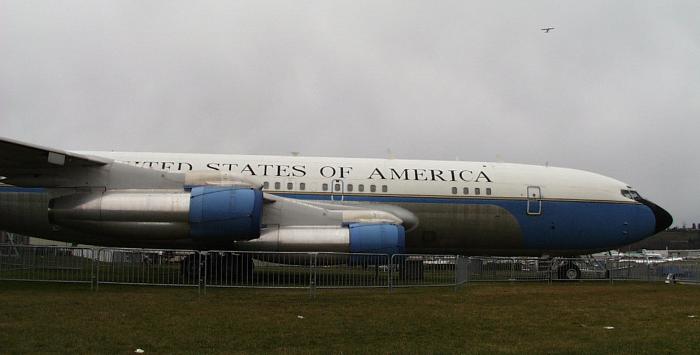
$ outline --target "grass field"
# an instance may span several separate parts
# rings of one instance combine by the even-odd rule
[[[315,298],[300,290],[210,289],[200,297],[195,289],[116,286],[102,286],[98,292],[90,292],[88,285],[0,282],[0,353],[133,353],[137,347],[156,354],[191,353],[418,353],[700,353],[700,286],[666,285],[659,283],[566,283],[470,284],[455,292],[452,288],[402,289],[390,293],[382,289],[360,290],[319,290]]]

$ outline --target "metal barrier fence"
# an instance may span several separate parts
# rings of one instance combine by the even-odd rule
[[[103,284],[155,285],[168,286],[182,286],[199,287],[201,256],[199,252],[191,250],[146,249],[111,249],[100,249],[95,260],[96,268],[96,285]]]
[[[26,246],[0,245],[0,280],[65,282],[74,283],[93,283],[96,274],[94,262],[97,250],[89,248]]]
[[[427,255],[405,254],[396,254],[391,257],[391,287],[441,286],[452,286],[458,284],[457,274],[458,256],[452,255]]]
[[[468,281],[473,282],[486,281],[490,282],[499,281],[548,281],[552,280],[551,269],[553,262],[550,260],[531,258],[482,257],[470,257],[468,267]]]
[[[394,288],[434,286],[457,286],[473,282],[502,282],[617,281],[691,282],[700,283],[700,258],[678,257],[662,259],[626,259],[618,257],[594,258],[561,258],[547,259],[510,257],[468,257],[456,255],[434,255],[400,254],[395,255],[306,252],[245,252],[218,250],[206,251],[155,249],[92,248],[0,245],[0,280],[86,283],[97,289],[102,284],[150,285],[207,288],[294,288],[314,290],[318,288]]]

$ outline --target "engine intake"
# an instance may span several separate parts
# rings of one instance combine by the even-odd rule
[[[249,188],[236,188],[196,187],[191,190],[190,206],[189,210],[190,234],[193,239],[204,238],[215,238],[239,240],[256,238],[260,236],[263,196],[261,190]]]

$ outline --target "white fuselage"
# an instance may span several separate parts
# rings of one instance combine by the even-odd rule
[[[507,163],[496,163],[386,159],[337,158],[318,157],[190,154],[115,152],[78,152],[83,154],[110,158],[133,165],[174,172],[199,171],[203,170],[228,172],[240,175],[265,186],[264,191],[271,193],[302,194],[328,194],[352,196],[366,195],[440,197],[449,198],[527,198],[527,186],[538,186],[543,200],[602,201],[628,203],[633,201],[620,194],[620,190],[631,188],[626,184],[614,179],[590,172],[572,169]]]

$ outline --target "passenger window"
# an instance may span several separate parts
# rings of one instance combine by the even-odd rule
[[[463,193],[464,195],[468,195],[469,193],[469,189],[468,187],[464,187],[463,189]]]
[[[299,184],[299,189],[303,191],[304,189],[305,191],[305,184],[306,183],[302,182]]]
[[[474,191],[475,195],[480,195],[480,188],[475,188]]]
[[[280,182],[275,182],[274,187],[275,185],[275,190],[279,190],[281,185]]]
[[[266,180],[263,184],[263,189],[268,189],[269,187],[269,182],[267,181]]]
[[[359,184],[358,187],[358,191],[360,192],[364,192],[364,186],[363,184]]]
[[[339,184],[334,184],[334,189],[337,193],[338,192],[341,190],[341,185]]]
[[[386,185],[382,185],[382,192],[388,192],[388,186]]]
[[[347,184],[346,188],[348,192],[352,192],[353,190],[353,185],[351,184]]]
[[[289,190],[293,190],[293,183],[289,182],[288,184],[287,182],[287,189]]]
[[[458,190],[457,187],[453,187],[451,188],[452,194],[457,194]]]
[[[323,183],[322,186],[322,190],[324,191],[328,191],[328,185],[327,183]]]
[[[486,195],[491,195],[492,193],[492,192],[491,188],[486,188],[485,193],[486,191]]]
[[[372,185],[374,184],[370,185],[370,191],[372,192],[376,192],[376,185]]]

